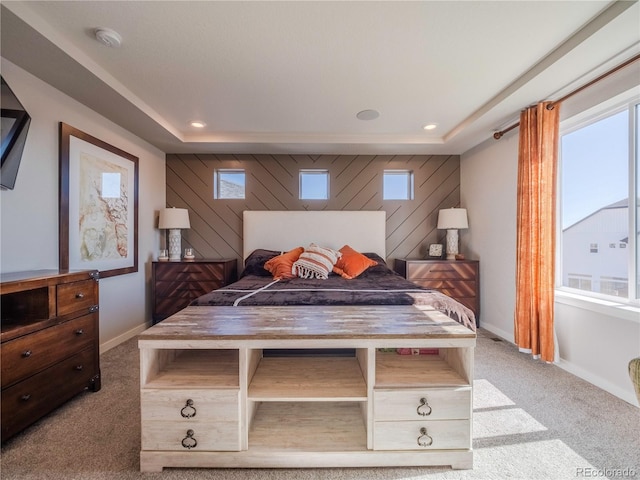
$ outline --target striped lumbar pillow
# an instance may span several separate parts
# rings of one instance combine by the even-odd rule
[[[293,264],[292,269],[293,274],[301,278],[312,278],[327,279],[335,264],[342,254],[338,251],[311,244],[305,250]]]

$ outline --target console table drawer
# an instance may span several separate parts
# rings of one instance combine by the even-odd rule
[[[471,448],[471,435],[470,420],[445,420],[441,421],[422,421],[380,422],[374,422],[374,450],[422,450],[467,449]]]
[[[97,335],[95,314],[80,317],[66,322],[2,344],[1,355],[2,363],[1,367],[2,383],[3,388],[31,375],[93,344]]]
[[[240,423],[231,421],[209,422],[198,422],[194,421],[188,422],[170,422],[142,420],[142,436],[141,440],[142,450],[189,451],[240,451]]]
[[[58,316],[61,316],[76,312],[88,312],[90,308],[97,305],[98,301],[96,297],[96,281],[92,279],[83,281],[66,284],[61,284],[57,286],[57,304]]]
[[[471,412],[471,386],[457,389],[432,389],[374,390],[374,421],[432,420],[455,419],[469,419]]]
[[[201,422],[230,421],[239,422],[240,408],[240,390],[159,390],[141,390],[141,420],[164,420],[182,422],[196,421]]]

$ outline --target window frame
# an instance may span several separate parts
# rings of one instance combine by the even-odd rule
[[[556,217],[556,251],[555,288],[557,296],[562,303],[573,304],[579,299],[593,303],[605,305],[609,307],[631,308],[635,313],[640,305],[640,288],[637,283],[640,272],[640,255],[637,235],[629,234],[627,266],[628,280],[628,295],[623,297],[569,287],[562,284],[563,270],[562,243],[562,153],[561,142],[563,136],[581,129],[625,110],[628,112],[628,196],[629,200],[628,215],[628,232],[636,232],[640,221],[638,210],[637,199],[640,192],[640,178],[637,171],[638,163],[640,163],[640,134],[637,123],[640,116],[640,95],[636,87],[560,122],[558,157],[558,165]]]
[[[299,192],[298,197],[300,200],[323,201],[329,200],[330,196],[330,173],[328,169],[299,169]],[[326,193],[325,197],[321,198],[315,197],[305,197],[303,190],[303,177],[306,175],[324,175],[326,180]]]
[[[396,169],[383,169],[382,194],[382,199],[385,201],[407,201],[414,200],[415,196],[415,186],[414,173],[412,170]],[[391,175],[398,175],[402,174],[406,175],[407,179],[406,183],[407,193],[406,198],[387,198],[385,194],[385,179],[388,174]]]
[[[246,179],[247,177],[245,169],[239,168],[222,168],[214,170],[213,193],[213,198],[216,200],[242,200],[246,199]],[[220,181],[222,180],[222,175],[231,173],[242,174],[245,180],[243,196],[241,197],[221,197]]]

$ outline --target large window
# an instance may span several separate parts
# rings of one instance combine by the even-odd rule
[[[640,268],[637,220],[639,208],[638,198],[638,121],[640,109],[637,97],[632,101],[626,101],[592,110],[561,123],[560,162],[560,229],[559,286],[581,291],[584,294],[598,296],[603,295],[636,301],[639,297],[638,281]]]

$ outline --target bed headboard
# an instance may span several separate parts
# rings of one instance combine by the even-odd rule
[[[243,211],[243,259],[256,249],[263,249],[287,251],[299,246],[306,246],[312,243],[331,248],[338,249],[347,244],[358,251],[376,253],[386,260],[386,212],[382,211]]]

